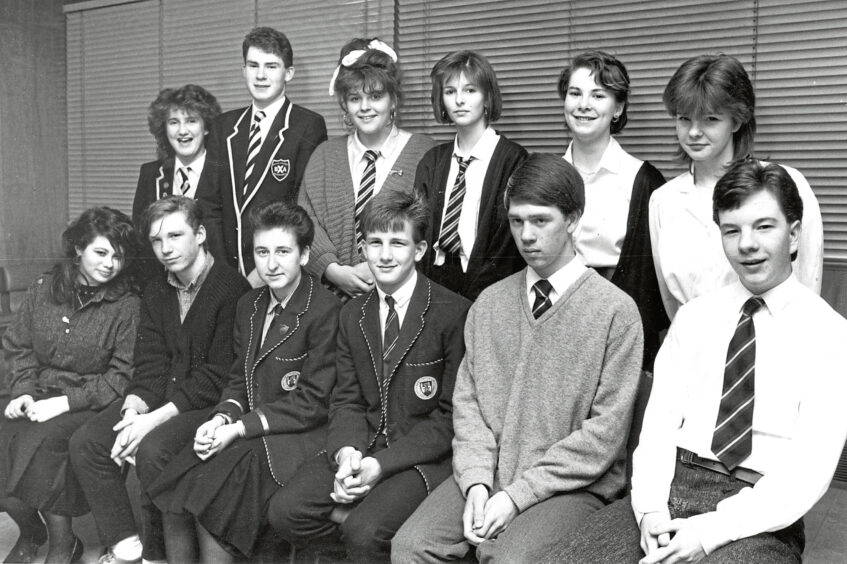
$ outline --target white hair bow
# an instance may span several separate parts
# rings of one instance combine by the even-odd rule
[[[374,39],[367,45],[367,49],[363,50],[354,50],[350,52],[341,60],[341,64],[337,66],[333,73],[329,86],[329,95],[332,96],[335,94],[335,85],[341,66],[348,67],[352,66],[368,50],[377,50],[386,54],[391,58],[393,62],[397,63],[397,57],[396,53],[390,46],[378,39]]]

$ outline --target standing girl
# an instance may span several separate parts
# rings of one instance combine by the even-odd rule
[[[696,56],[681,65],[671,78],[663,94],[664,105],[675,121],[681,155],[689,164],[689,170],[656,190],[650,201],[650,231],[659,286],[667,314],[672,318],[681,305],[700,295],[733,282],[737,277],[724,255],[719,230],[713,219],[712,196],[716,184],[732,161],[752,156],[755,130],[755,97],[753,85],[739,60],[724,54]],[[792,263],[794,274],[799,281],[816,292],[820,292],[823,261],[823,231],[819,205],[809,184],[800,172],[790,167],[783,166],[795,182],[803,203],[803,219],[797,254]]]
[[[399,68],[396,53],[382,41],[357,38],[346,44],[341,50],[339,62],[330,84],[329,95],[335,95],[344,113],[344,123],[351,133],[327,141],[319,146],[311,156],[299,194],[299,203],[315,221],[315,237],[306,271],[324,280],[343,297],[356,296],[373,288],[373,280],[362,254],[362,238],[358,220],[364,205],[381,190],[413,191],[414,169],[425,152],[434,145],[430,138],[402,130],[396,126],[398,110],[402,97]]]
[[[575,248],[582,260],[631,296],[639,308],[644,328],[644,368],[650,371],[660,343],[659,332],[670,324],[664,310],[653,264],[648,222],[648,203],[654,190],[665,183],[663,175],[648,162],[639,160],[626,152],[612,135],[621,132],[627,123],[629,76],[623,64],[613,56],[601,51],[590,51],[577,56],[561,73],[558,85],[559,96],[563,100],[565,121],[573,139],[564,156],[579,172],[585,184],[585,209],[574,235]]]
[[[488,60],[480,54],[472,51],[454,51],[438,61],[431,72],[432,86],[431,100],[435,117],[439,122],[454,125],[457,132],[454,140],[435,147],[425,155],[418,166],[415,181],[416,188],[426,195],[432,210],[432,230],[428,238],[428,249],[432,249],[422,261],[424,273],[433,280],[473,301],[485,287],[523,268],[524,263],[518,252],[509,228],[503,196],[509,177],[527,156],[526,150],[495,131],[490,124],[500,118],[502,104],[497,78]]]
[[[50,538],[46,562],[78,562],[84,549],[71,529],[71,517],[89,512],[83,493],[68,463],[68,440],[75,430],[93,415],[120,398],[131,377],[140,299],[133,293],[127,272],[128,258],[137,254],[138,244],[130,218],[116,210],[104,207],[87,210],[63,232],[65,260],[31,284],[15,320],[1,339],[11,370],[10,382],[11,400],[2,407],[5,418],[0,419],[0,510],[6,511],[19,528],[21,535],[4,562],[32,562],[40,545]]]

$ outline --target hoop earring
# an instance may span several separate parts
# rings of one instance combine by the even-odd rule
[[[354,127],[354,124],[352,118],[349,113],[345,112],[342,119],[344,126],[349,129]]]
[[[489,121],[489,108],[486,106],[484,106],[484,119],[486,123],[487,125]]]
[[[79,266],[81,263],[81,257],[80,255],[76,255],[72,260],[71,262],[76,266]]]
[[[614,115],[611,121],[613,123],[617,123],[620,119],[620,115],[618,114],[619,115]]]

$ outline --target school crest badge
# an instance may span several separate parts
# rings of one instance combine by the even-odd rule
[[[288,391],[292,391],[296,388],[300,375],[300,371],[292,371],[287,373],[282,377],[281,382],[281,386],[283,390]]]
[[[273,176],[277,181],[281,182],[289,175],[290,169],[290,161],[287,159],[276,159],[272,161],[271,167],[271,171]]]
[[[431,376],[425,376],[416,380],[414,387],[415,396],[422,400],[427,400],[431,399],[436,395],[438,388],[438,384],[435,378]]]

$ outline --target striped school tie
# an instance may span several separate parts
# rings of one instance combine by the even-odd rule
[[[361,228],[361,217],[364,207],[373,197],[376,175],[376,161],[379,156],[379,152],[371,150],[364,152],[364,157],[367,161],[366,167],[364,171],[356,198],[354,215],[355,217],[355,224],[357,249],[361,252],[364,246],[364,237]]]
[[[391,295],[386,295],[384,299],[388,307],[388,314],[386,318],[385,325],[383,343],[383,378],[387,378],[390,370],[390,364],[389,360],[390,356],[395,350],[399,335],[400,329],[399,316],[394,308],[395,300]]]
[[[458,253],[460,249],[461,243],[458,231],[458,225],[461,213],[462,205],[466,190],[466,186],[465,177],[468,166],[476,158],[472,156],[466,159],[456,156],[459,168],[450,196],[442,225],[438,243],[439,249],[446,253]]]
[[[761,297],[752,297],[745,302],[734,334],[728,347],[721,401],[711,447],[712,451],[729,470],[736,468],[752,452],[752,428],[754,404],[755,358],[755,330],[752,315],[765,304]]]
[[[553,289],[552,284],[546,279],[541,279],[535,283],[532,288],[535,294],[535,298],[532,311],[534,318],[537,319],[552,307],[552,302],[549,296]]]
[[[191,170],[190,167],[185,168],[181,166],[178,170],[181,179],[181,183],[179,188],[181,195],[190,197],[188,192],[191,192],[191,186],[189,181],[188,172]]]
[[[251,187],[252,176],[254,169],[255,162],[261,147],[260,123],[266,114],[260,110],[255,112],[251,126],[248,145],[248,151],[247,162],[243,192],[246,196]]]

